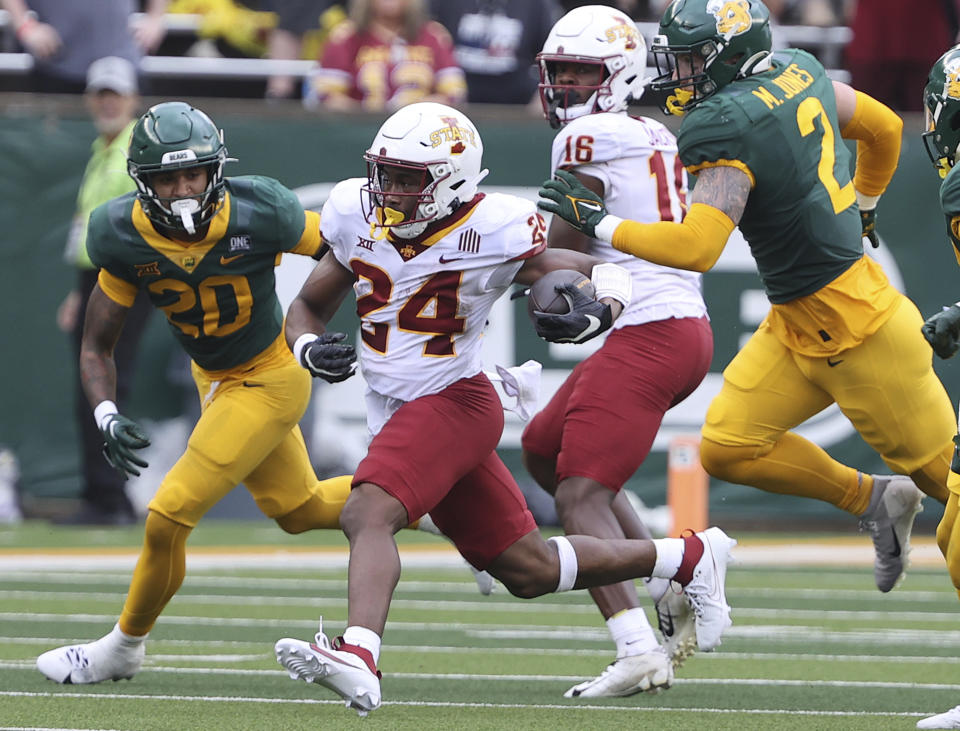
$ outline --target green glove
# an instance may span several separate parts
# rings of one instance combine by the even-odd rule
[[[144,468],[148,466],[147,462],[135,454],[133,450],[141,449],[150,445],[149,439],[140,426],[133,421],[115,412],[106,417],[99,426],[105,442],[103,449],[104,457],[111,466],[120,472],[125,480],[129,474],[139,476],[140,472],[136,467]]]
[[[868,238],[873,248],[879,248],[879,239],[875,229],[876,225],[876,208],[869,210],[860,210],[861,223],[862,227],[862,237]]]
[[[960,306],[955,304],[945,308],[925,321],[921,329],[923,335],[933,348],[934,352],[941,358],[946,359],[952,357],[960,347]]]
[[[537,204],[540,209],[559,216],[589,237],[595,237],[595,227],[608,214],[600,197],[584,186],[574,174],[558,168],[555,172],[555,178],[545,181],[539,190],[539,194],[544,200],[540,200]]]

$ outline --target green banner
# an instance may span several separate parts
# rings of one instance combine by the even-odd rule
[[[0,443],[13,447],[21,463],[23,489],[36,497],[73,496],[79,492],[78,459],[72,409],[75,367],[66,337],[56,329],[54,313],[74,278],[61,256],[80,178],[95,132],[77,103],[45,104],[41,98],[19,96],[6,101],[0,123],[0,204],[3,224],[2,277],[4,356],[0,364]],[[317,116],[294,109],[278,111],[253,101],[242,106],[212,102],[204,106],[225,131],[228,150],[239,161],[228,166],[228,175],[255,173],[276,177],[298,192],[308,207],[320,207],[332,182],[366,174],[362,155],[382,118]],[[938,180],[919,141],[920,118],[907,118],[900,169],[879,206],[878,227],[884,245],[874,253],[891,277],[927,315],[960,298],[960,279],[938,207]],[[767,305],[745,246],[732,241],[717,267],[704,277],[704,289],[714,328],[716,351],[711,373],[700,391],[668,415],[658,445],[629,487],[653,506],[665,502],[666,444],[672,434],[696,433],[710,396],[719,386],[720,372],[765,313]],[[532,197],[548,169],[552,132],[546,124],[517,110],[470,110],[485,141],[484,165],[491,171],[484,185]],[[183,362],[161,317],[155,317],[143,343],[130,416],[160,422],[185,413],[196,398],[191,385],[182,381]],[[490,358],[508,366],[533,358],[544,365],[544,393],[551,392],[587,349],[551,346],[533,336],[523,303],[498,303],[490,336]],[[751,488],[714,483],[710,495],[710,511],[719,520],[790,520],[792,525],[844,519],[841,513],[814,501],[769,495]],[[314,411],[318,439],[343,443],[326,446],[348,461],[363,451],[362,381],[355,379],[336,386],[318,385]],[[834,406],[801,429],[840,460],[870,472],[885,472],[883,462],[852,430]],[[502,447],[502,454],[519,479],[526,479],[516,451],[522,423],[510,415]],[[287,256],[279,278],[282,297],[291,297],[310,265]],[[960,370],[952,360],[935,364],[952,397],[960,397]],[[345,305],[334,326],[354,333],[357,320]],[[662,119],[658,111],[643,109],[643,113]],[[928,522],[939,511],[928,510]]]

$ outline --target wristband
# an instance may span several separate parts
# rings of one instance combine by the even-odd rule
[[[616,229],[623,220],[622,218],[610,214],[606,214],[595,227],[594,232],[594,237],[605,242],[612,243],[613,236]]]
[[[855,191],[856,199],[860,210],[865,211],[871,211],[875,209],[881,195],[871,196],[863,194],[858,191]]]
[[[93,414],[96,423],[101,430],[105,429],[106,424],[110,417],[118,413],[118,409],[115,403],[110,400],[102,400],[95,408]]]
[[[298,364],[303,365],[302,355],[305,347],[318,338],[317,334],[311,333],[304,333],[296,340],[292,349],[293,354]]]
[[[632,297],[632,278],[630,272],[622,266],[608,262],[593,266],[591,274],[591,281],[595,288],[595,297],[598,301],[604,297],[609,297],[615,299],[625,307],[629,305]]]

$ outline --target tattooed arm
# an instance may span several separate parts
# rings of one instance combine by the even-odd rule
[[[115,401],[117,379],[113,351],[129,310],[107,296],[98,284],[94,287],[88,303],[80,352],[80,375],[85,393],[92,407],[106,401]]]
[[[697,177],[696,184],[690,196],[690,204],[702,203],[717,209],[725,214],[734,224],[738,224],[745,208],[751,187],[750,178],[739,169],[727,166],[718,166],[702,169]]]
[[[751,188],[750,177],[737,168],[725,166],[702,169],[692,194],[690,207],[682,223],[664,222],[645,224],[607,215],[596,226],[596,237],[609,241],[619,250],[661,265],[701,272],[707,271],[716,263],[730,235],[742,216]]]

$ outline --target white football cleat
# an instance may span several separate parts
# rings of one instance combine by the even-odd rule
[[[361,717],[378,708],[381,702],[380,673],[375,667],[371,653],[363,648],[343,643],[342,637],[337,637],[332,645],[323,632],[321,622],[320,631],[316,634],[314,644],[290,638],[281,639],[275,645],[275,651],[278,662],[285,668],[292,679],[301,679],[309,683],[315,683],[331,689],[345,700],[347,707],[355,709]]]
[[[41,654],[36,661],[37,669],[50,680],[64,684],[91,684],[109,680],[131,679],[140,669],[145,656],[145,641],[131,647],[120,645],[112,633],[91,643],[60,647]]]
[[[960,706],[957,706],[947,711],[918,721],[916,725],[916,729],[960,729]]]
[[[731,558],[730,551],[737,542],[729,537],[719,527],[713,527],[695,534],[703,543],[703,553],[693,570],[692,579],[684,587],[684,592],[694,615],[696,640],[699,649],[706,652],[715,649],[720,643],[722,634],[732,623],[730,616],[730,608],[726,601],[725,592],[725,578],[727,565]]]
[[[671,581],[666,590],[655,603],[659,629],[663,639],[662,646],[671,660],[674,669],[678,668],[698,650],[695,615],[686,596],[678,584],[676,591]]]
[[[881,592],[889,592],[899,581],[908,565],[909,543],[915,516],[922,510],[921,502],[924,495],[909,477],[898,475],[888,476],[874,475],[873,493],[870,501],[872,508],[860,518],[860,530],[869,530],[873,541],[875,552],[874,572],[876,585]]]
[[[673,668],[669,658],[663,648],[657,647],[651,651],[638,655],[619,658],[606,668],[600,676],[572,687],[564,693],[564,697],[571,698],[616,697],[627,696],[646,691],[653,692],[671,687],[673,679]]]

